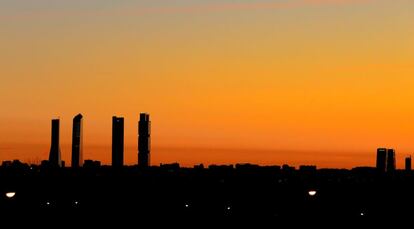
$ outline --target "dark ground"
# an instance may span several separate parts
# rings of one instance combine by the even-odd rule
[[[270,167],[249,167],[233,169],[225,167],[219,167],[208,169],[159,168],[141,169],[133,166],[115,170],[109,167],[72,169],[42,169],[38,167],[0,168],[0,209],[3,220],[9,218],[23,219],[15,223],[28,223],[24,219],[35,220],[37,223],[48,222],[52,219],[67,223],[109,224],[114,223],[140,225],[145,223],[157,226],[172,224],[197,228],[197,225],[218,225],[222,223],[229,225],[311,225],[328,224],[333,222],[332,226],[357,226],[409,221],[414,215],[414,177],[411,172],[397,171],[393,173],[384,174],[368,168],[348,170],[285,171]],[[6,198],[6,192],[16,192],[13,198]],[[308,195],[311,190],[317,191],[315,196]]]

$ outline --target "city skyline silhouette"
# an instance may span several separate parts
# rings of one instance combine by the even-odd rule
[[[410,221],[414,212],[414,173],[411,168],[414,149],[414,1],[400,0],[132,0],[117,1],[86,0],[6,0],[0,2],[0,213],[3,228],[59,226],[76,228],[127,227],[192,227],[264,228],[363,227],[399,227],[399,223]]]
[[[140,113],[139,117],[137,134],[137,144],[138,156],[137,163],[129,163],[125,164],[124,159],[125,155],[124,130],[124,117],[112,116],[112,142],[111,161],[107,164],[116,166],[133,165],[138,164],[144,167],[150,166],[150,160],[151,142],[150,138],[151,126],[151,122],[148,113]],[[62,163],[72,167],[80,167],[83,163],[83,153],[84,149],[83,138],[83,115],[80,113],[73,117],[72,138],[72,142],[70,156],[71,159],[70,164],[66,164],[70,161],[65,161],[61,159],[62,155],[60,148],[60,119],[52,119],[51,138],[49,157],[48,161],[56,167],[62,167]],[[376,160],[369,164],[357,164],[351,168],[362,166],[375,167],[382,171],[391,171],[397,169],[397,161],[400,166],[401,169],[411,167],[411,154],[405,153],[398,161],[396,157],[395,149],[380,148],[377,148]],[[236,161],[233,163],[206,163],[202,161],[198,161],[198,163],[190,164],[183,164],[189,167],[195,166],[199,164],[213,165],[218,164],[256,164],[249,161]],[[279,161],[279,163],[266,163],[262,165],[288,164],[288,162]],[[303,160],[301,164],[295,163],[298,167],[303,165],[310,164],[318,165],[315,163],[309,163]],[[172,163],[179,163],[179,160],[164,162],[160,160],[159,164]],[[39,159],[31,164],[40,164],[45,158]],[[21,160],[21,158],[10,158],[6,161]],[[86,160],[96,161],[96,158],[90,158]],[[254,149],[249,152],[254,153]],[[335,168],[333,167],[324,167],[327,168]],[[98,160],[101,165],[103,163]]]
[[[150,115],[147,113],[140,113],[139,117],[137,135],[137,165],[142,168],[148,168],[152,166],[150,162],[151,153],[151,126]],[[118,168],[126,166],[124,162],[125,153],[124,134],[124,117],[112,116],[112,138],[111,167]],[[83,156],[83,115],[80,113],[73,118],[71,163],[69,167],[76,168],[82,167],[84,163]],[[65,167],[66,162],[61,159],[60,140],[60,119],[52,119],[51,124],[51,139],[49,156],[49,160],[42,160],[40,164],[51,166],[56,168],[61,167]],[[395,149],[377,148],[375,166],[365,165],[368,168],[375,168],[379,172],[386,173],[391,173],[397,170],[396,161],[396,153]],[[411,155],[404,158],[404,167],[400,170],[411,171]],[[307,168],[316,169],[318,165],[310,165],[305,163],[299,166],[300,170]],[[86,159],[87,163],[102,165],[102,161],[91,159]],[[19,159],[5,160],[4,163],[9,164],[15,161],[21,163]],[[193,164],[194,168],[200,166],[205,167],[202,161],[200,164]],[[250,162],[237,162],[236,165],[245,164],[252,165]],[[287,163],[281,163],[285,166],[290,167]],[[177,161],[171,164],[180,165]],[[234,166],[232,163],[223,166]],[[361,165],[353,168],[365,167]],[[160,162],[160,167],[164,164]],[[270,166],[276,166],[274,163]],[[292,169],[296,169],[293,165]],[[216,167],[216,164],[211,165]]]

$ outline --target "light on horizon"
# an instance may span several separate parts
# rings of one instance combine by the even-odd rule
[[[317,192],[316,190],[310,190],[308,193],[308,195],[313,197],[314,196],[318,193]]]
[[[16,193],[17,192],[7,192],[6,195],[6,197],[10,199],[14,197],[15,197]]]

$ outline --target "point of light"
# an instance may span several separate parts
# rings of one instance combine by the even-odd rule
[[[17,194],[14,192],[7,192],[6,195],[7,198],[12,198]]]
[[[315,196],[317,193],[317,191],[313,190],[311,190],[308,192],[309,196]]]
[[[365,215],[364,212],[361,212],[360,215],[363,216]]]
[[[189,204],[185,204],[185,207],[188,208],[189,206]]]
[[[46,202],[46,205],[50,205],[50,202]]]
[[[231,207],[229,206],[225,209],[230,210],[231,210]]]
[[[74,204],[77,205],[80,203],[77,201],[75,201]]]

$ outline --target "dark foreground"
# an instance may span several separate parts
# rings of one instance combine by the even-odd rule
[[[206,224],[220,222],[276,225],[287,224],[308,224],[334,221],[338,223],[359,225],[363,223],[369,225],[376,222],[400,222],[411,219],[414,215],[414,175],[410,172],[399,171],[383,175],[369,168],[350,170],[285,171],[270,167],[243,167],[236,169],[221,167],[205,169],[153,168],[143,170],[136,167],[113,169],[109,167],[73,169],[45,169],[26,167],[24,168],[0,168],[0,210],[3,217],[35,217],[39,219],[50,220],[50,218],[73,222],[86,219],[90,222],[114,222],[142,224],[147,223],[154,225],[172,222],[183,224],[190,223]],[[12,192],[16,194],[11,199],[5,195]]]

